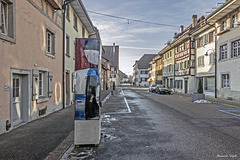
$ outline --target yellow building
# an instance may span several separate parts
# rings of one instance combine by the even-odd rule
[[[164,84],[171,88],[174,88],[174,48],[169,45],[167,46],[159,52],[159,55],[162,55],[163,63],[163,84]]]
[[[65,106],[68,106],[72,104],[73,100],[74,90],[73,83],[73,73],[75,70],[75,39],[78,38],[96,38],[96,34],[95,29],[90,18],[85,9],[81,0],[76,0],[67,5],[66,11],[65,26],[65,31],[66,29],[65,36]]]
[[[162,73],[163,66],[162,63],[163,65],[162,60],[162,56],[159,55],[157,56],[152,60],[156,61],[156,74],[155,72],[156,80],[156,84],[163,84],[163,80],[162,82],[163,78]]]

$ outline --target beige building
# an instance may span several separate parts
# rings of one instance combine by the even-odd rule
[[[68,106],[72,104],[74,99],[73,100],[74,94],[73,77],[73,73],[75,70],[75,39],[78,38],[96,38],[95,28],[92,23],[81,0],[76,0],[67,5],[66,9],[65,20],[65,96],[65,106]]]
[[[0,67],[0,71],[1,75],[0,80],[0,85],[2,89],[0,91],[0,134],[12,129],[19,125],[23,124],[46,115],[62,108],[62,14],[60,8],[61,4],[60,1],[48,0],[44,1],[40,0],[23,1],[15,0],[0,0],[1,10],[1,14],[0,21],[3,25],[0,29],[0,48],[1,52]]]

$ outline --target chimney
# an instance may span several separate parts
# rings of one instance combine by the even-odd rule
[[[181,34],[184,30],[184,26],[182,24],[180,27],[180,32]]]
[[[113,43],[113,52],[114,54],[116,50],[115,47],[115,43]]]
[[[197,15],[193,15],[192,18],[192,28],[194,28],[197,24]]]
[[[174,34],[174,37],[172,38],[176,39],[177,35],[176,31]]]

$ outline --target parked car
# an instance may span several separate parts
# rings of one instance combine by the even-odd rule
[[[165,85],[157,85],[156,89],[156,93],[163,94],[171,94],[172,90],[170,89]]]
[[[149,87],[149,92],[156,92],[156,87],[158,86],[154,84]]]

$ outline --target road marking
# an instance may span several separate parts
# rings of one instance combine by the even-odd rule
[[[132,112],[129,106],[126,98],[124,96],[124,100],[128,110],[128,112],[116,112],[104,113],[107,114],[121,114],[132,113]],[[121,94],[125,96],[124,92],[123,91],[121,87]]]
[[[218,110],[221,112],[229,114],[240,117],[240,114],[230,113],[233,112],[240,112],[240,110]]]
[[[124,98],[125,102],[128,109],[128,112],[131,113],[131,110],[125,97]]]

